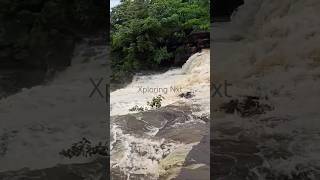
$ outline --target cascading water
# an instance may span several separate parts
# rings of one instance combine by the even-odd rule
[[[142,106],[146,106],[146,102],[151,100],[153,97],[161,94],[165,98],[162,105],[167,105],[182,99],[177,96],[177,95],[183,92],[189,91],[196,92],[198,99],[202,98],[202,101],[207,102],[202,107],[208,107],[208,101],[210,77],[210,54],[209,50],[203,50],[203,52],[195,54],[189,58],[182,68],[170,70],[162,74],[150,75],[146,75],[136,76],[133,78],[133,82],[126,87],[115,91],[111,93],[111,116],[117,115],[121,115],[129,113],[129,109],[136,105]],[[143,92],[143,88],[145,88],[146,92]]]
[[[213,30],[216,38],[213,44],[215,52],[214,57],[215,61],[213,70],[217,79],[222,80],[228,80],[232,85],[232,95],[234,99],[244,96],[268,97],[268,101],[274,105],[274,110],[263,115],[251,118],[242,118],[235,115],[229,115],[214,117],[215,127],[215,138],[220,142],[224,143],[231,139],[239,140],[238,136],[247,134],[248,138],[257,143],[260,150],[259,155],[264,163],[260,166],[251,167],[250,171],[261,179],[275,178],[302,179],[318,179],[320,163],[319,154],[319,107],[319,57],[320,29],[319,12],[320,2],[316,0],[297,1],[287,0],[245,0],[244,5],[234,14],[230,23],[216,25]],[[233,137],[224,138],[219,136],[221,133],[228,134],[222,130],[240,128],[239,134],[234,133]],[[241,147],[253,148],[242,142]],[[219,102],[215,101],[213,106],[219,107]],[[223,153],[230,155],[226,149]],[[226,162],[222,169],[228,166]],[[306,140],[310,145],[305,146]]]
[[[61,150],[67,148],[84,137],[94,143],[105,141],[108,126],[106,120],[106,108],[105,99],[100,97],[97,91],[90,99],[89,95],[94,87],[90,81],[91,77],[95,82],[106,75],[106,61],[108,49],[104,46],[97,45],[93,46],[89,41],[77,46],[71,67],[57,75],[52,82],[26,89],[14,95],[0,100],[0,173],[17,169],[17,176],[21,169],[26,167],[32,170],[54,167],[58,164],[84,163],[94,161],[96,157],[88,158],[81,157],[69,159],[60,155]],[[117,169],[128,178],[136,178],[156,179],[165,172],[169,165],[183,162],[185,157],[195,144],[198,144],[203,134],[208,134],[208,125],[202,120],[196,117],[204,114],[208,117],[209,111],[209,71],[210,53],[208,49],[193,55],[182,68],[174,69],[161,74],[136,76],[131,84],[124,88],[111,92],[111,119],[122,115],[135,114],[128,109],[135,105],[146,106],[146,102],[158,94],[165,96],[161,107],[168,107],[166,112],[158,112],[157,116],[161,117],[163,113],[164,120],[157,122],[141,117],[141,121],[144,125],[137,121],[126,121],[120,122],[111,120],[112,131],[111,142],[112,153],[111,160],[112,168]],[[138,92],[140,86],[144,88],[168,88],[166,95],[163,91],[143,93]],[[197,110],[190,114],[189,110],[180,110],[179,101],[191,106],[196,106]],[[188,99],[180,98],[179,94],[188,91],[192,92],[195,96]],[[170,138],[165,136],[176,137],[174,128],[183,130],[180,140]],[[134,127],[136,131],[126,128],[125,123]],[[176,103],[175,109],[169,106]],[[151,109],[151,113],[157,111]],[[15,176],[12,172],[10,177]],[[188,133],[193,135],[188,137]]]
[[[18,170],[23,168],[40,169],[56,166],[58,164],[67,164],[79,162],[91,162],[92,158],[81,158],[69,159],[60,155],[59,152],[63,149],[68,148],[74,143],[79,141],[83,136],[94,143],[100,141],[105,141],[107,124],[106,121],[106,107],[105,100],[95,93],[90,99],[89,95],[93,88],[89,78],[98,79],[105,77],[106,71],[106,62],[108,50],[104,45],[94,45],[88,43],[94,39],[89,39],[76,48],[71,67],[58,74],[52,82],[27,89],[23,89],[21,92],[0,100],[0,172],[11,170]]]
[[[141,75],[133,77],[133,82],[126,87],[115,91],[111,93],[111,117],[133,113],[128,110],[137,105],[143,107],[147,107],[147,101],[158,95],[162,95],[164,98],[161,106],[167,106],[181,101],[191,105],[201,105],[201,109],[192,114],[209,115],[210,91],[210,50],[202,50],[202,52],[195,54],[189,58],[182,68],[174,69],[161,74],[151,75]],[[111,121],[111,125],[112,129],[111,133],[111,161],[112,171],[118,170],[122,173],[129,179],[136,177],[150,179],[157,179],[163,170],[160,165],[162,160],[175,149],[180,148],[187,152],[191,149],[194,144],[184,144],[177,141],[168,141],[164,138],[156,138],[157,133],[165,126],[167,126],[167,121],[163,120],[157,128],[149,124],[142,135],[137,132],[125,132],[117,125],[117,121]],[[195,97],[188,99],[183,99],[177,95],[185,92],[192,92]],[[195,120],[194,123],[204,123],[199,120]],[[194,119],[190,118],[190,121],[184,123],[190,122]],[[142,123],[148,123],[147,120]],[[170,126],[174,127],[174,123]],[[139,121],[142,121],[141,116]],[[139,177],[138,175],[145,175]]]

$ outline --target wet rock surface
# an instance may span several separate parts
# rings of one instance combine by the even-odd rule
[[[139,155],[145,158],[149,156],[159,163],[163,167],[166,169],[158,179],[167,179],[171,175],[179,179],[190,175],[190,177],[197,177],[204,180],[209,177],[209,158],[210,154],[209,149],[209,125],[199,117],[192,115],[193,108],[187,105],[180,104],[178,105],[169,105],[155,110],[151,110],[134,114],[130,114],[112,117],[111,122],[121,128],[124,134],[129,134],[135,137],[153,140],[157,140],[164,139],[164,143],[159,146],[160,149],[154,152],[163,152],[162,158],[158,159],[155,155],[148,154],[151,152],[139,152]],[[112,168],[111,172],[112,176],[115,180],[120,180],[126,177],[126,175],[116,168]],[[148,180],[156,178],[154,177],[148,177],[148,174],[138,175],[140,174],[131,174],[129,179],[144,179]],[[157,128],[156,134],[150,135],[150,127]],[[190,150],[185,149],[183,144],[192,144]],[[140,145],[133,142],[133,143],[130,147],[136,146],[139,147]],[[135,153],[136,149],[131,149],[131,154]],[[157,149],[157,145],[153,147]],[[170,143],[174,143],[171,146]]]
[[[175,179],[176,180],[196,180],[194,179],[209,180],[210,178],[210,159],[208,155],[210,154],[210,137],[209,135],[205,135],[201,140],[199,144],[195,145],[192,149],[188,154],[181,170],[179,174]]]
[[[188,99],[194,97],[195,96],[194,93],[190,92],[187,92],[179,94],[179,97]]]
[[[131,114],[120,116],[116,116],[111,118],[111,122],[117,124],[123,130],[127,133],[132,133],[136,135],[143,135],[151,130],[148,128],[151,126],[160,129],[154,137],[157,138],[165,138],[165,139],[177,141],[185,143],[190,143],[200,141],[203,135],[209,134],[209,129],[208,124],[199,117],[192,116],[192,109],[188,105],[182,106],[168,105],[170,106],[163,107],[156,110],[153,110],[142,112],[135,114]],[[193,123],[191,123],[194,118],[199,118]]]
[[[13,171],[0,173],[0,180],[10,180],[14,179],[25,180],[40,180],[38,179],[45,180],[91,180],[95,179],[100,180],[106,180],[108,176],[108,168],[105,163],[109,159],[102,159],[104,160],[99,160],[89,163],[80,164],[58,165],[54,167],[50,168],[43,169],[37,170],[24,169],[17,171]]]

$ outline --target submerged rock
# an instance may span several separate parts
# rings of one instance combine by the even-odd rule
[[[195,96],[194,93],[190,92],[185,92],[187,93],[183,93],[179,94],[179,97],[188,99],[194,97]]]

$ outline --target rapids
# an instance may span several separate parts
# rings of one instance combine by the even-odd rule
[[[70,159],[60,156],[59,153],[62,149],[69,148],[74,142],[78,142],[83,137],[92,140],[93,143],[100,141],[105,141],[107,124],[106,121],[106,108],[105,99],[101,98],[97,93],[91,98],[88,97],[93,88],[89,79],[92,78],[96,80],[106,76],[106,62],[108,50],[104,45],[92,45],[89,39],[81,44],[75,49],[71,67],[60,73],[55,77],[53,81],[46,84],[35,86],[29,89],[25,88],[20,92],[0,100],[0,172],[11,170],[18,170],[23,168],[36,169],[41,169],[54,166],[58,164],[83,163],[93,161],[89,158],[80,158]]]
[[[91,98],[89,96],[94,87],[90,81],[90,77],[97,82],[100,78],[104,78],[102,85],[106,83],[108,50],[106,46],[92,44],[93,39],[89,39],[78,46],[75,51],[71,66],[64,71],[56,75],[52,81],[45,84],[23,89],[22,91],[0,100],[0,176],[14,178],[21,173],[36,172],[46,174],[45,168],[63,167],[58,164],[72,164],[79,163],[84,164],[94,162],[97,157],[80,157],[69,159],[60,155],[61,150],[68,148],[83,137],[87,138],[94,144],[105,141],[108,133],[108,122],[106,122],[106,109],[105,98],[101,98],[96,91]],[[210,50],[204,50],[191,56],[182,68],[173,69],[161,74],[149,75],[137,75],[127,87],[111,92],[111,169],[115,174],[118,170],[128,178],[139,178],[156,179],[160,176],[168,173],[168,167],[181,166],[189,152],[198,144],[203,136],[209,134],[207,122],[198,117],[202,115],[209,116],[209,80]],[[164,98],[161,110],[152,110],[138,114],[141,117],[131,121],[125,119],[128,115],[138,115],[128,110],[135,105],[146,106],[146,102],[159,93],[138,93],[139,86],[153,88],[168,88],[168,93],[162,94]],[[188,99],[179,97],[178,94],[191,91],[195,95]],[[124,121],[117,121],[122,114]],[[179,174],[179,169],[174,168],[175,174]],[[84,178],[93,175],[83,173]],[[16,173],[7,173],[10,171],[16,171]],[[92,167],[87,164],[89,171]],[[133,127],[136,131],[129,131]],[[24,172],[23,168],[30,169]],[[65,168],[67,174],[69,169]]]
[[[126,87],[112,92],[110,96],[111,116],[117,115],[121,115],[130,113],[129,109],[136,105],[141,106],[147,106],[146,102],[151,100],[154,96],[160,95],[164,96],[164,100],[162,103],[164,106],[175,102],[182,99],[177,96],[178,94],[189,91],[196,93],[197,97],[193,100],[203,105],[203,107],[208,113],[209,103],[209,94],[210,72],[210,50],[203,50],[203,52],[194,54],[188,60],[181,68],[173,69],[161,74],[151,75],[138,75],[133,78],[133,82]],[[153,91],[143,92],[140,89],[142,88],[153,89]],[[166,91],[162,90],[166,88]]]
[[[136,105],[147,108],[147,101],[158,95],[162,95],[164,98],[162,102],[162,108],[172,104],[183,103],[193,106],[198,104],[201,108],[191,114],[205,115],[209,116],[210,98],[210,51],[205,48],[202,52],[192,55],[181,68],[173,69],[161,74],[147,75],[136,75],[133,79],[132,83],[125,87],[112,92],[110,96],[111,112],[111,162],[112,170],[117,169],[121,171],[129,179],[140,174],[148,175],[148,179],[157,179],[161,174],[163,170],[160,165],[162,160],[176,149],[180,149],[186,154],[190,151],[194,143],[185,144],[177,141],[167,141],[165,138],[155,137],[164,126],[168,126],[168,120],[161,118],[162,123],[154,125],[150,119],[143,120],[137,120],[137,124],[141,121],[149,125],[145,127],[140,127],[139,130],[145,128],[143,134],[139,134],[138,131],[134,132],[126,132],[117,124],[117,120],[112,120],[124,114],[125,121],[131,121],[129,114],[134,114],[137,112],[130,112],[129,109]],[[187,99],[179,97],[178,95],[186,92],[192,92],[194,97]],[[182,124],[194,122],[196,124],[201,123],[206,124],[199,120],[193,119],[190,114],[188,121],[180,123]],[[170,125],[172,127],[178,127],[179,123]],[[160,112],[160,114],[165,114],[165,112]],[[142,156],[140,152],[144,152]]]
[[[320,31],[319,10],[320,4],[319,0],[299,0],[295,1],[289,0],[245,0],[245,2],[233,16],[231,22],[222,24],[216,24],[213,30],[214,34],[213,48],[215,52],[213,58],[215,59],[213,68],[215,81],[222,81],[226,80],[233,85],[230,92],[234,99],[247,95],[261,97],[268,97],[268,101],[274,106],[274,110],[259,116],[248,118],[242,118],[234,114],[220,114],[213,117],[214,137],[217,143],[212,146],[225,146],[230,140],[239,142],[238,155],[243,150],[257,151],[257,159],[253,154],[250,161],[235,165],[241,166],[250,166],[247,176],[254,174],[259,179],[277,178],[298,179],[319,179],[320,155],[319,100],[319,89],[320,85],[319,74],[320,66],[319,55]],[[230,157],[230,149],[213,150],[213,154],[225,154],[225,157]],[[218,169],[233,168],[228,161],[220,162]],[[214,99],[212,106],[219,107],[222,101],[227,102],[231,99]],[[260,157],[263,163],[259,165],[251,165]],[[228,174],[221,175],[221,179],[228,179]],[[231,129],[235,131],[232,135],[228,134]],[[242,158],[238,156],[233,159]]]

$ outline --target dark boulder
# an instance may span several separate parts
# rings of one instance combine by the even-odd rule
[[[201,31],[199,32],[195,32],[191,33],[188,37],[188,41],[189,47],[195,47],[197,51],[198,51],[205,48],[210,48],[210,32],[206,31]]]
[[[181,46],[176,49],[174,60],[174,65],[177,66],[182,66],[192,54],[192,52],[195,52],[196,50],[189,47],[185,45]]]
[[[176,66],[180,66],[184,64],[192,54],[199,52],[203,49],[210,48],[210,32],[205,31],[202,31],[198,32],[192,32],[187,38],[186,42],[182,45],[176,48],[175,53],[174,63],[172,63]]]
[[[189,92],[182,93],[178,95],[179,97],[188,99],[194,97],[195,96],[193,92],[187,91]]]

